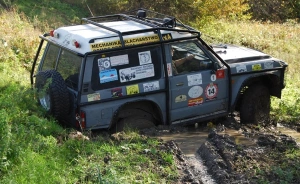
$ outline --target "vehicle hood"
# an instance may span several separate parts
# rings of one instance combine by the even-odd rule
[[[259,51],[252,49],[240,46],[238,46],[227,44],[222,44],[220,45],[212,45],[213,50],[225,61],[229,63],[245,62],[249,61],[253,61],[263,59],[267,59],[272,57],[268,55]]]

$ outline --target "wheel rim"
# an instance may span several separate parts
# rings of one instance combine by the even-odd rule
[[[50,98],[49,94],[46,94],[42,96],[39,98],[40,103],[44,109],[48,110],[46,111],[50,110]]]

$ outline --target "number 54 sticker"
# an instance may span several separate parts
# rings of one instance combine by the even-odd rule
[[[212,99],[216,97],[218,92],[218,86],[215,84],[211,83],[206,87],[205,91],[205,95],[207,99]]]

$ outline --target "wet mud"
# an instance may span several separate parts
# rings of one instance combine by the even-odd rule
[[[291,148],[299,148],[300,140],[300,133],[295,129],[288,128],[279,124],[276,126],[262,127],[251,125],[244,125],[234,118],[229,118],[223,121],[212,123],[211,122],[199,124],[191,126],[161,127],[143,132],[152,137],[156,137],[165,141],[174,152],[174,156],[176,160],[178,171],[180,175],[179,183],[218,183],[222,184],[233,183],[256,183],[260,180],[255,173],[257,168],[266,166],[274,160],[266,156],[273,152],[283,152]]]

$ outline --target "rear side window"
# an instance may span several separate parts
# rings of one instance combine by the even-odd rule
[[[55,69],[55,66],[59,52],[60,48],[54,45],[50,44],[49,44],[47,48],[46,47],[47,51],[46,54],[44,58],[42,68],[41,70],[44,70]]]
[[[117,86],[121,86],[159,79],[161,77],[162,63],[162,59],[161,50],[160,46],[154,46],[152,47],[147,47],[141,48],[122,51],[114,52],[107,53],[96,56],[93,62],[92,81],[92,90],[98,90],[117,87]]]
[[[78,84],[79,76],[82,60],[82,58],[71,52],[64,50],[63,49],[59,58],[57,70],[62,76],[65,81],[67,86],[73,89],[77,90],[78,88]]]

